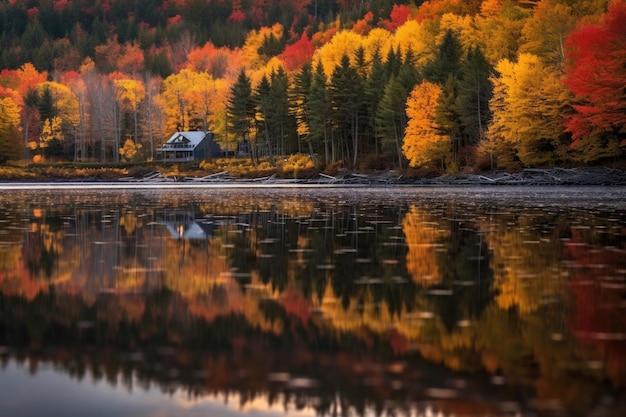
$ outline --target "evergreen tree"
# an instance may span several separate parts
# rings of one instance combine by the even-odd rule
[[[267,152],[267,153],[270,158],[270,163],[274,164],[274,151],[275,145],[271,138],[271,132],[274,119],[274,109],[272,105],[271,88],[270,82],[267,76],[264,74],[255,90],[252,98],[253,98],[256,108],[255,115],[256,130],[256,140],[257,144],[260,143],[260,138],[264,139],[263,153]]]
[[[356,161],[358,153],[358,148],[359,126],[361,122],[359,118],[359,111],[360,103],[359,96],[362,95],[363,83],[356,70],[351,66],[349,57],[345,53],[341,58],[340,63],[332,73],[329,88],[329,97],[332,104],[333,113],[332,114],[334,125],[337,131],[340,141],[340,149],[343,155],[343,160],[349,164],[356,165]]]
[[[46,84],[42,89],[41,93],[38,96],[37,102],[37,106],[39,111],[41,121],[49,120],[57,116],[57,111],[51,91],[49,87]]]
[[[323,145],[323,153],[325,157],[325,164],[335,160],[335,155],[334,142],[329,139],[329,128],[328,124],[330,115],[330,105],[327,93],[327,78],[324,72],[322,63],[318,62],[312,75],[309,99],[309,112],[308,116],[309,124],[309,139],[317,153],[321,145]]]
[[[458,85],[458,95],[455,104],[455,109],[459,116],[468,145],[476,145],[482,140],[488,124],[491,118],[491,113],[489,107],[489,100],[492,98],[493,88],[489,78],[491,71],[491,67],[485,58],[479,47],[469,50],[461,69],[462,75]]]
[[[460,65],[462,54],[462,50],[461,45],[456,36],[451,30],[447,30],[443,39],[439,46],[434,60],[427,65],[424,71],[425,78],[432,82],[443,84],[447,80],[449,75],[456,77],[460,74]]]
[[[439,97],[435,120],[441,131],[441,135],[449,137],[451,142],[450,147],[452,160],[451,163],[453,164],[449,169],[457,169],[459,162],[465,162],[458,160],[460,150],[463,149],[465,144],[463,140],[461,121],[455,105],[458,93],[458,81],[451,73],[445,82],[442,86],[442,91]]]
[[[407,92],[400,81],[396,77],[392,77],[385,87],[383,96],[380,102],[376,116],[382,151],[383,155],[391,157],[392,160],[395,159],[399,168],[403,168],[404,164],[404,156],[402,152],[403,139],[407,121],[406,110],[406,104]]]
[[[372,138],[373,142],[366,150],[366,152],[377,154],[381,149],[378,143],[379,131],[376,115],[378,111],[379,105],[384,93],[385,88],[388,78],[378,50],[376,51],[372,58],[371,70],[364,86],[364,94],[366,105],[366,118],[369,123],[369,128],[368,137]]]
[[[396,51],[392,48],[389,49],[385,62],[385,67],[388,80],[393,76],[397,76],[399,72],[401,65],[402,60],[401,59],[402,55],[398,46],[398,50]]]
[[[249,142],[252,149],[251,155],[253,163],[257,163],[256,156],[256,143],[250,143],[251,140],[250,132],[255,119],[255,104],[252,95],[251,81],[246,74],[243,68],[238,75],[237,79],[231,88],[230,95],[227,105],[227,109],[230,131],[234,133],[244,140]]]
[[[309,96],[312,80],[311,64],[305,64],[300,71],[294,75],[294,81],[289,91],[290,114],[295,119],[296,125],[296,130],[298,141],[298,151],[302,152],[300,145],[301,142],[306,142],[308,150],[313,159],[314,153],[312,143],[310,140],[310,132],[309,119],[310,107]]]
[[[273,121],[272,126],[274,134],[277,139],[277,145],[279,154],[283,155],[297,151],[297,146],[288,146],[287,139],[296,137],[288,126],[291,126],[289,114],[289,97],[288,93],[289,87],[289,78],[281,65],[276,71],[271,73],[270,80],[271,84],[270,97],[273,110]]]

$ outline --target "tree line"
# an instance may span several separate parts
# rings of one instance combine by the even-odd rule
[[[278,22],[263,27],[269,16],[251,23],[253,4],[233,2],[228,19],[246,21],[250,28],[239,46],[198,41],[191,22],[178,38],[178,42],[163,49],[163,58],[172,71],[160,72],[151,67],[152,57],[134,37],[110,36],[85,57],[79,54],[71,68],[54,67],[47,71],[30,62],[0,71],[0,160],[60,160],[108,162],[153,160],[157,146],[177,130],[211,130],[225,150],[232,150],[245,141],[253,160],[305,152],[322,165],[337,164],[364,169],[422,168],[453,173],[466,167],[484,169],[596,164],[623,158],[626,105],[623,41],[626,36],[626,7],[623,1],[542,0],[538,2],[494,0],[464,4],[443,0],[416,5],[377,3],[380,7],[371,11],[347,4],[333,9],[335,14],[302,31]],[[36,25],[39,11],[28,21]],[[178,15],[180,24],[188,23],[185,16]],[[6,20],[0,26],[6,32]]]

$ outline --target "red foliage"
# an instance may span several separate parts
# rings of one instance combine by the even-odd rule
[[[614,250],[592,247],[583,242],[578,232],[574,230],[572,240],[566,243],[566,247],[575,265],[569,287],[574,297],[574,314],[568,324],[578,339],[584,343],[593,346],[605,356],[609,367],[621,369],[626,369],[626,321],[622,306],[626,291],[619,271],[626,266],[622,253]]]
[[[37,14],[39,10],[38,9],[37,7],[31,7],[33,8],[29,8],[27,11],[28,18],[32,20]]]
[[[53,6],[54,10],[58,12],[63,10],[69,7],[71,5],[70,4],[69,0],[55,0]]]
[[[236,23],[242,23],[245,19],[245,15],[243,11],[239,10],[233,10],[233,11],[229,17],[228,16],[228,21]]]
[[[61,74],[61,83],[70,86],[75,82],[81,78],[81,75],[77,72],[73,70],[71,70]]]
[[[17,71],[8,69],[2,69],[0,72],[0,87],[5,87],[14,89],[18,88],[20,82],[18,78]]]
[[[304,64],[310,61],[313,55],[314,51],[313,45],[304,32],[299,40],[291,45],[286,46],[284,51],[279,57],[283,63],[286,70],[289,71],[299,70]]]
[[[239,59],[236,51],[231,50],[226,47],[217,48],[210,42],[205,44],[202,48],[194,48],[187,56],[187,66],[192,70],[198,72],[206,71],[214,78],[227,78],[233,71],[237,72],[239,68]]]
[[[622,135],[626,134],[626,92],[623,88],[626,84],[626,17],[626,2],[616,2],[611,5],[608,11],[599,24],[589,24],[570,34],[567,40],[568,58],[570,63],[566,69],[567,76],[565,83],[576,96],[577,104],[573,106],[576,111],[566,122],[567,131],[572,133],[574,144],[590,136],[604,132]]]
[[[280,303],[283,307],[287,315],[296,317],[301,324],[307,324],[311,317],[312,306],[309,300],[304,297],[299,291],[289,289],[285,291],[280,299]]]
[[[176,25],[182,22],[182,16],[179,14],[175,15],[175,16],[168,18],[167,26],[170,27],[174,25]]]
[[[371,23],[373,18],[373,14],[370,10],[362,19],[356,22],[353,26],[352,31],[361,35],[367,35],[372,28]]]
[[[391,31],[395,31],[399,27],[403,25],[408,19],[411,13],[409,6],[405,5],[394,5],[391,12],[389,22],[386,23],[386,28]]]

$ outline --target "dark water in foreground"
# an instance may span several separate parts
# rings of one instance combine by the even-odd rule
[[[337,416],[626,416],[626,188],[478,188],[304,189],[82,190],[0,190],[0,416]]]

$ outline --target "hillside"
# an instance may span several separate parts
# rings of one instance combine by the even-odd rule
[[[626,6],[623,0],[544,0],[538,1],[488,0],[482,1],[436,0],[420,3],[378,0],[366,1],[146,0],[10,1],[0,3],[0,163],[49,162],[135,162],[155,160],[157,148],[175,131],[210,130],[226,154],[246,146],[246,155],[256,162],[265,156],[273,166],[279,156],[308,153],[319,167],[342,166],[354,169],[417,169],[438,173],[477,170],[571,167],[622,164],[626,145],[626,63],[622,45],[626,37]]]

